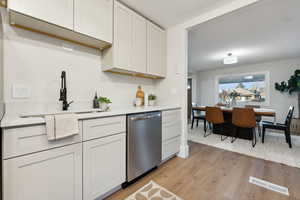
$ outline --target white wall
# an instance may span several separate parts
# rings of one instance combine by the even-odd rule
[[[2,18],[0,14],[0,121],[4,113],[4,106],[3,97],[4,99],[3,94],[3,86],[4,88],[3,83],[4,85],[3,78],[3,33]]]
[[[195,103],[197,102],[197,96],[198,98],[197,91],[197,83],[198,73],[192,72],[193,73],[188,73],[188,78],[191,78],[192,80],[192,102]]]
[[[232,67],[206,71],[202,71],[198,72],[197,85],[198,83],[197,89],[198,87],[197,103],[203,105],[214,105],[216,102],[215,98],[216,90],[216,82],[215,80],[217,76],[244,73],[266,71],[270,72],[270,105],[266,107],[268,107],[276,109],[277,115],[277,120],[284,120],[289,106],[294,104],[295,108],[295,116],[298,116],[297,98],[295,95],[291,96],[285,93],[281,93],[275,90],[274,86],[276,82],[287,81],[296,69],[300,69],[300,58],[296,59],[292,59],[262,63],[251,65]]]
[[[156,92],[160,98],[159,103],[162,104],[179,104],[182,108],[182,117],[181,115],[182,123],[182,131],[180,152],[179,157],[188,157],[187,132],[187,84],[187,73],[186,62],[186,54],[181,54],[183,50],[188,50],[185,48],[187,36],[185,29],[181,26],[176,26],[171,28],[166,31],[167,35],[167,71],[166,78],[158,82],[156,86]]]
[[[87,108],[91,107],[93,98],[96,90],[101,95],[111,98],[113,107],[122,106],[132,106],[138,84],[142,86],[145,92],[155,92],[155,83],[153,80],[106,73],[101,71],[101,55],[100,51],[87,48],[69,43],[66,44],[74,49],[74,51],[68,51],[62,48],[62,44],[66,43],[56,39],[15,28],[13,28],[7,24],[7,14],[5,10],[1,8],[1,14],[6,19],[4,27],[4,76],[5,80],[4,91],[4,96],[7,107],[8,114],[53,110],[54,109],[59,110],[61,106],[61,102],[59,102],[60,76],[62,70],[67,70],[68,100],[74,100],[75,102],[71,107],[71,109]],[[31,92],[31,96],[27,99],[14,99],[12,96],[12,86],[15,84],[29,85]]]

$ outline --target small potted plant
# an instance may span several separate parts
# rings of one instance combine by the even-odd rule
[[[99,97],[98,100],[101,110],[105,111],[108,110],[110,102],[111,103],[112,103],[110,99],[106,97]]]
[[[151,93],[148,97],[149,102],[149,106],[154,106],[156,102],[156,96],[152,94]]]

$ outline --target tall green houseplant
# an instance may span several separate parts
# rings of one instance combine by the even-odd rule
[[[298,118],[300,118],[300,70],[296,70],[294,73],[287,82],[284,81],[279,84],[280,83],[275,83],[275,89],[281,92],[288,92],[291,96],[291,94],[296,93],[298,97]]]

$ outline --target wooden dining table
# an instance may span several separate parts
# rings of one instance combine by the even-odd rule
[[[254,113],[255,111],[256,116],[273,117],[275,118],[276,116],[276,110],[267,108],[254,108]],[[227,113],[231,113],[233,112],[233,108],[231,107],[220,107],[223,112]],[[193,110],[204,111],[206,111],[206,106],[195,106],[197,107],[192,107]]]
[[[213,126],[213,133],[223,135],[231,136],[234,130],[234,126],[231,121],[232,120],[232,116],[233,108],[231,107],[224,107],[220,106],[220,107],[223,112],[226,123],[225,130],[223,126],[222,131],[220,131],[219,125]],[[266,117],[270,117],[274,118],[274,123],[276,120],[276,110],[267,108],[254,108],[255,115],[257,116]],[[237,136],[239,138],[250,140],[252,139],[252,135],[250,130],[246,129],[239,129],[239,133],[238,131]],[[200,111],[205,112],[206,110],[206,106],[195,106],[191,108],[195,111]]]

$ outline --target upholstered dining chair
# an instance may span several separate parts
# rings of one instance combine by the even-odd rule
[[[265,121],[262,122],[263,126],[262,139],[262,143],[264,143],[266,129],[272,129],[277,130],[284,131],[285,135],[286,141],[291,149],[292,147],[290,131],[290,127],[294,111],[294,107],[290,105],[289,110],[284,124],[271,122]]]
[[[196,109],[192,108],[192,118],[191,129],[193,129],[195,120],[196,122],[197,128],[199,124],[199,120],[205,121],[204,122],[204,130],[206,133],[206,119],[205,114],[202,114],[202,112]]]
[[[244,128],[251,129],[252,135],[252,147],[255,147],[256,143],[256,129],[255,131],[256,125],[256,118],[255,113],[253,108],[234,108],[233,111],[232,118],[232,122],[235,127],[233,137],[231,142],[233,143],[236,140],[239,127],[240,128]]]
[[[225,122],[222,110],[218,107],[206,107],[206,120],[210,125],[210,123],[214,125],[220,125],[221,129],[222,133],[224,129],[223,128]],[[211,134],[212,134],[212,129],[209,134],[204,133],[204,137],[206,137]],[[224,141],[227,137],[227,135],[224,139],[222,135],[221,136],[221,140]]]
[[[261,126],[262,116],[256,116],[256,120],[258,131],[260,137],[261,135],[262,130],[261,132]],[[257,105],[245,105],[246,108],[261,108],[261,106]]]

